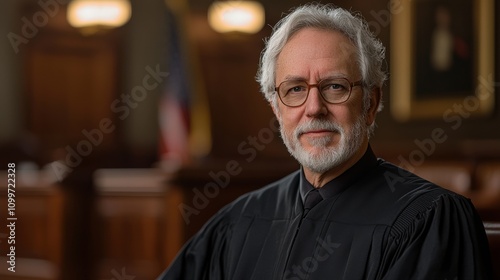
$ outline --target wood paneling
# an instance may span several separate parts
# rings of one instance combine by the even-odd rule
[[[84,129],[88,132],[98,129],[102,120],[107,118],[113,121],[113,114],[110,108],[112,101],[117,95],[117,83],[118,79],[117,68],[118,59],[116,49],[110,40],[103,37],[86,38],[79,36],[53,36],[40,34],[30,46],[25,60],[26,90],[29,110],[28,123],[28,128],[41,142],[44,147],[55,148],[88,139],[84,133]],[[106,145],[114,140],[114,134],[102,138],[102,144]],[[100,139],[96,136],[96,143]]]

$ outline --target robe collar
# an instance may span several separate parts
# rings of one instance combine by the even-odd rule
[[[332,197],[338,194],[354,183],[355,181],[363,176],[363,174],[367,174],[377,166],[377,159],[372,150],[369,144],[367,149],[363,156],[351,167],[343,173],[337,177],[333,179],[320,188],[319,192],[324,200]],[[311,183],[306,180],[303,169],[301,167],[300,174],[299,189],[302,200],[304,202],[307,193],[314,188]]]

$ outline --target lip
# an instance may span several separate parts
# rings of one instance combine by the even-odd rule
[[[303,135],[320,136],[322,136],[326,134],[334,133],[334,131],[328,130],[311,130],[313,131],[308,131],[301,134]]]

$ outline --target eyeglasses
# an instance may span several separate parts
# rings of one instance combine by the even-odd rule
[[[322,80],[316,84],[309,84],[303,80],[291,80],[283,81],[275,90],[283,104],[290,107],[297,107],[303,105],[307,99],[311,88],[317,87],[323,99],[328,103],[333,104],[337,104],[345,102],[349,99],[353,87],[362,85],[363,84],[362,80],[352,83],[345,78],[330,78],[328,79]]]

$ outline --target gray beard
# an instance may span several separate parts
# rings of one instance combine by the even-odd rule
[[[280,122],[280,133],[285,145],[292,156],[304,167],[316,173],[322,174],[344,163],[355,154],[362,144],[364,135],[367,135],[367,128],[364,124],[364,117],[362,116],[356,120],[351,132],[348,135],[339,124],[320,119],[313,119],[311,122],[302,124],[297,127],[291,136],[287,134]],[[331,141],[331,137],[324,137],[312,139],[309,143],[313,146],[321,149],[317,154],[311,154],[303,148],[299,140],[300,135],[305,131],[314,130],[319,130],[321,129],[330,130],[340,134],[340,140],[337,147],[326,147]]]

